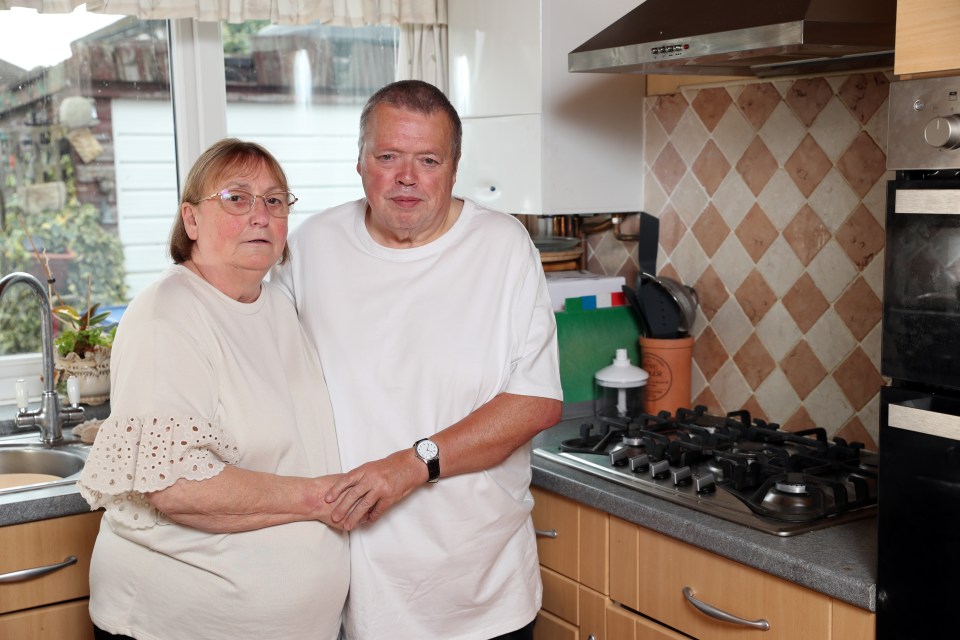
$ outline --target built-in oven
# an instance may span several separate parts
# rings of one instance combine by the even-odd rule
[[[960,77],[893,82],[890,89],[887,167],[896,170],[896,178],[888,186],[882,332],[881,371],[892,383],[881,391],[879,456],[877,638],[902,640],[958,637],[952,610],[956,601],[955,572],[960,565]]]

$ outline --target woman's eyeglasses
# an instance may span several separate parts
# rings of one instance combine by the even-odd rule
[[[261,195],[254,194],[240,189],[226,189],[201,199],[201,202],[206,200],[217,199],[221,207],[226,213],[237,216],[244,215],[252,211],[258,197],[262,199],[270,216],[278,218],[286,218],[289,214],[290,208],[298,199],[293,193],[286,191],[279,191]]]

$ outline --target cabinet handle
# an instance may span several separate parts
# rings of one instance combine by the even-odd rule
[[[770,630],[770,625],[768,621],[764,619],[753,621],[748,620],[735,616],[694,598],[694,591],[689,587],[684,587],[682,591],[684,596],[688,602],[698,610],[708,616],[726,622],[746,626],[765,631]]]
[[[545,530],[535,529],[535,533],[537,537],[557,538],[559,533],[554,529]]]
[[[12,583],[25,581],[46,575],[54,572],[71,565],[75,564],[79,561],[76,556],[68,556],[64,561],[56,564],[38,567],[0,574],[0,583]]]

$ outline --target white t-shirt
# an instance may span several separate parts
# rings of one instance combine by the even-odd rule
[[[231,299],[182,266],[173,266],[134,300],[123,316],[112,353],[111,416],[102,424],[78,487],[91,504],[107,508],[92,558],[90,611],[93,621],[104,630],[145,640],[235,640],[239,638],[336,639],[349,579],[348,537],[318,522],[299,522],[240,533],[212,534],[177,524],[150,508],[141,493],[165,488],[181,477],[199,481],[221,472],[225,462],[247,469],[285,475],[318,476],[340,471],[332,412],[322,372],[312,344],[301,329],[291,302],[275,287],[266,282],[257,301],[247,304]]]
[[[301,320],[318,348],[333,402],[343,467],[347,470],[405,448],[457,422],[502,392],[561,399],[555,321],[538,254],[525,228],[512,216],[484,209],[467,200],[455,225],[436,241],[413,249],[390,249],[373,241],[364,224],[365,199],[324,211],[304,221],[290,237],[291,260],[271,276],[295,297]],[[374,523],[351,533],[351,588],[345,620],[349,640],[380,640],[384,638],[442,638],[446,640],[483,640],[518,629],[532,621],[540,607],[541,593],[535,538],[530,517],[530,444],[515,451],[504,463],[481,472],[443,478],[443,455],[440,451],[440,483],[419,488]]]

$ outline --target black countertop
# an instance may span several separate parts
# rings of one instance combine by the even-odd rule
[[[876,521],[874,517],[787,537],[781,537],[716,518],[537,456],[532,456],[533,485],[562,495],[625,520],[870,611],[875,611],[877,550]],[[533,447],[555,448],[563,440],[577,435],[580,420],[567,420],[534,438]]]

